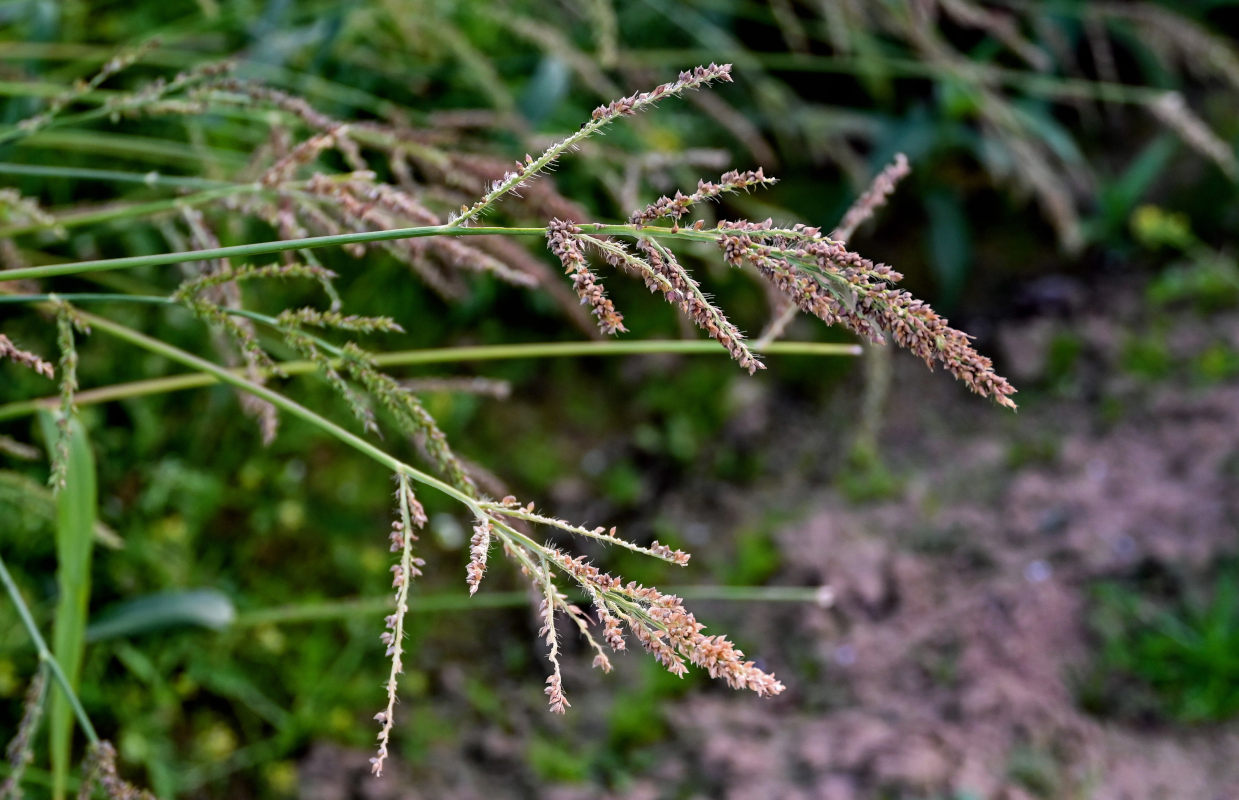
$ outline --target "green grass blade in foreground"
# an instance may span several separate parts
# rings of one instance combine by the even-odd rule
[[[242,244],[194,250],[93,260],[0,270],[0,282],[40,279],[69,275],[78,275],[115,270],[168,265],[222,258],[244,258],[296,250],[435,236],[546,236],[546,227],[456,227],[441,225],[354,232]],[[598,236],[656,237],[685,241],[717,242],[718,231],[684,228],[638,227],[633,224],[597,224],[590,228],[590,234]]]
[[[240,258],[295,250],[442,235],[459,236],[492,235],[516,235],[545,236],[545,228],[474,227],[461,229],[440,225],[326,235],[177,252],[94,260],[33,267],[22,267],[0,271],[0,278],[3,282],[152,266],[162,266],[216,258]]]
[[[69,455],[65,485],[57,495],[57,521],[56,532],[58,601],[52,636],[52,654],[62,668],[69,684],[76,688],[81,672],[90,586],[90,568],[95,529],[97,489],[93,455],[85,430],[78,419],[72,417],[69,421],[68,435]],[[53,797],[58,800],[66,795],[71,761],[72,709],[65,693],[58,687],[51,694],[49,712],[50,750],[53,775]],[[49,411],[40,416],[48,449],[55,448],[58,437],[57,424]]]

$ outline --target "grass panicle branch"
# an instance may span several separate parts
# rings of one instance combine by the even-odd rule
[[[602,332],[606,334],[616,334],[627,331],[623,324],[623,317],[616,310],[612,302],[606,295],[598,278],[589,268],[582,247],[576,237],[582,230],[572,223],[557,219],[548,224],[546,236],[550,250],[561,262],[567,275],[571,276],[573,288],[582,303],[589,306]]]
[[[543,635],[548,648],[547,656],[552,668],[551,674],[547,677],[545,692],[551,712],[563,715],[571,705],[564,692],[561,666],[559,658],[559,642],[555,624],[555,611],[557,604],[562,603],[562,598],[558,596],[547,559],[544,555],[540,560],[541,569],[535,581],[542,585],[544,593],[540,611],[543,621],[543,625],[539,633]]]
[[[663,196],[643,209],[635,212],[629,217],[629,223],[638,226],[647,225],[659,219],[668,218],[677,221],[691,210],[693,206],[704,201],[716,198],[723,194],[747,191],[754,187],[769,187],[776,183],[778,179],[766,177],[760,168],[754,171],[742,172],[735,170],[724,173],[717,182],[700,180],[696,191],[688,195],[677,191],[674,197]]]
[[[561,156],[577,147],[580,143],[621,117],[634,115],[666,98],[677,96],[691,90],[704,87],[715,81],[731,82],[731,64],[718,65],[714,63],[683,72],[674,81],[662,84],[649,91],[635,94],[615,100],[594,110],[589,121],[583,124],[578,131],[551,145],[536,159],[527,154],[524,162],[517,162],[516,170],[508,172],[494,182],[487,193],[471,206],[462,207],[459,214],[448,223],[453,226],[463,226],[481,216],[500,199],[520,187],[555,163]]]
[[[681,566],[686,566],[690,558],[689,554],[681,550],[671,548],[654,541],[648,547],[642,546],[618,536],[614,527],[607,529],[603,527],[587,528],[573,524],[565,520],[541,514],[535,512],[533,502],[522,506],[514,496],[508,496],[497,502],[482,502],[480,507],[494,515],[547,526],[580,536],[620,547]]]
[[[50,380],[55,378],[55,369],[53,365],[32,352],[23,349],[14,344],[5,334],[0,334],[0,360],[11,360],[42,375]]]
[[[397,476],[397,498],[398,518],[391,523],[390,550],[399,554],[400,561],[393,566],[394,610],[385,620],[385,631],[380,638],[392,663],[387,684],[387,706],[373,717],[380,725],[376,755],[370,759],[372,774],[380,777],[388,752],[389,741],[394,722],[394,711],[398,693],[397,684],[403,669],[403,646],[405,618],[408,612],[409,585],[414,578],[421,575],[421,568],[425,561],[412,555],[412,543],[418,539],[413,529],[425,527],[427,519],[421,504],[414,495],[407,476],[401,471]]]
[[[476,519],[470,541],[469,558],[466,573],[466,582],[471,596],[476,594],[485,573],[489,557],[493,527],[493,523],[489,516],[483,515]]]
[[[227,265],[215,272],[187,279],[181,284],[171,296],[172,300],[183,301],[212,287],[231,282],[262,280],[273,278],[285,279],[292,278],[304,278],[318,280],[331,280],[337,277],[336,273],[316,265],[292,264],[271,264],[259,267],[248,265],[237,267]]]

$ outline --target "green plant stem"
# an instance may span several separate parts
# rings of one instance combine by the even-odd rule
[[[190,251],[87,261],[0,271],[0,282],[27,279],[35,279],[139,267],[158,266],[213,259],[243,257],[270,254],[293,250],[442,235],[545,235],[545,228],[517,228],[495,227],[455,228],[439,225],[321,236],[229,246]]]
[[[58,300],[72,302],[112,302],[182,307],[186,304],[173,297],[158,295],[142,295],[119,293],[50,293],[34,295],[0,295],[0,305],[8,303],[48,303]],[[246,318],[279,330],[283,327],[280,321],[273,317],[246,309],[220,307],[220,311],[227,314]],[[333,355],[340,357],[343,353],[340,348],[316,335],[305,333],[304,335],[317,345]]]
[[[55,659],[38,629],[29,610],[5,565],[4,560],[0,556],[0,579],[14,604],[21,620],[36,648],[40,661],[48,665],[54,678],[66,696],[88,741],[93,745],[98,745],[100,740],[79,699],[57,660]]]
[[[0,271],[0,281],[31,280],[132,268],[169,265],[195,261],[271,254],[293,250],[445,235],[456,236],[504,235],[511,236],[544,236],[547,229],[539,227],[456,227],[447,224],[319,236],[227,246],[197,250],[65,263]],[[666,238],[691,241],[716,242],[720,231],[683,228],[639,227],[629,224],[595,224],[582,226],[584,232],[592,235]]]
[[[392,606],[391,597],[376,597],[310,604],[294,604],[239,613],[233,623],[233,627],[244,628],[258,625],[299,623],[353,618],[382,613],[390,613]],[[448,595],[412,596],[408,613],[433,613],[486,608],[506,608],[519,606],[528,601],[528,592],[511,591],[480,594],[472,597],[462,593]]]
[[[638,355],[669,353],[690,355],[724,353],[716,342],[702,340],[642,340],[634,341],[545,342],[541,343],[439,348],[378,353],[374,358],[379,367],[535,358]],[[75,394],[74,401],[79,407],[130,398],[210,386],[221,382],[217,375],[201,372],[131,382],[82,391]],[[762,350],[765,355],[858,356],[862,347],[852,344],[804,342],[773,342]],[[57,395],[0,405],[0,421],[26,416],[44,408],[54,408],[61,402]],[[282,372],[290,376],[315,372],[319,367],[310,360],[285,361],[279,365]],[[228,370],[236,376],[244,376],[244,369]],[[58,295],[69,300],[73,295]],[[0,303],[6,298],[0,294]]]
[[[142,172],[78,167],[66,167],[51,165],[41,165],[6,162],[0,162],[0,174],[48,178],[59,178],[104,181],[118,183],[128,183],[175,188],[212,189],[235,185],[228,182],[194,177],[163,175],[157,171]]]
[[[291,604],[239,613],[231,625],[234,629],[270,624],[277,625],[348,619],[390,611],[392,603],[389,596],[305,604]],[[793,603],[813,604],[822,602],[822,589],[818,587],[762,586],[750,587],[698,585],[693,586],[670,587],[666,591],[684,598],[707,601]],[[436,613],[487,609],[521,607],[529,603],[530,595],[525,591],[480,593],[472,597],[461,593],[453,594],[411,595],[410,613]]]
[[[436,489],[459,501],[476,514],[480,512],[475,499],[442,481],[401,461],[358,436],[283,395],[234,373],[214,363],[105,318],[85,312],[78,312],[86,323],[119,339],[213,376],[218,380],[261,398],[289,414],[299,418],[374,460],[393,472],[405,474],[418,482]]]

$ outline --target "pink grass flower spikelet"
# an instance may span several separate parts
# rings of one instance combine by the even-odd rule
[[[699,66],[691,70],[681,72],[675,81],[662,84],[647,92],[642,92],[618,99],[596,108],[591,115],[592,121],[599,122],[633,114],[665,97],[677,95],[685,91],[703,87],[714,81],[732,82],[730,64],[719,65],[712,63],[707,66]]]
[[[596,597],[607,613],[603,619],[606,638],[615,650],[622,649],[622,638],[619,634],[617,618],[623,621],[642,646],[672,674],[681,675],[687,673],[687,663],[704,668],[712,678],[723,679],[731,688],[751,690],[760,696],[774,696],[786,689],[775,677],[744,658],[744,654],[723,636],[703,634],[704,626],[684,607],[681,598],[632,582],[627,583],[596,568],[582,556],[573,557],[549,545],[546,550],[553,558],[555,566],[572,576],[580,585]]]
[[[90,746],[83,761],[83,779],[77,796],[79,800],[88,800],[95,795],[96,790],[102,790],[103,794],[111,800],[156,800],[155,795],[148,791],[137,787],[121,778],[117,766],[117,753],[110,741],[102,740]]]
[[[459,215],[451,219],[450,225],[463,225],[477,218],[489,209],[502,197],[520,187],[555,163],[563,154],[576,148],[579,143],[620,117],[632,115],[653,105],[662,99],[703,87],[715,81],[731,82],[729,64],[720,65],[712,64],[681,73],[675,81],[662,84],[650,91],[637,93],[598,107],[593,112],[589,121],[582,125],[580,129],[552,145],[536,158],[527,154],[523,162],[517,162],[517,167],[492,183],[487,194],[470,206],[462,207]]]
[[[649,267],[669,284],[671,289],[663,295],[665,299],[678,307],[696,325],[721,344],[736,362],[751,375],[765,366],[751,351],[745,343],[744,335],[702,291],[699,285],[680,264],[671,252],[653,240],[644,238],[638,240],[636,247],[644,256]]]
[[[564,266],[566,274],[570,275],[574,289],[582,302],[590,307],[602,332],[609,335],[627,331],[623,324],[623,318],[606,295],[598,278],[589,268],[581,244],[573,237],[581,230],[571,223],[556,219],[550,222],[547,228],[548,246]]]
[[[973,350],[968,335],[951,327],[924,302],[886,284],[898,280],[901,275],[883,264],[877,264],[829,240],[819,238],[791,239],[775,235],[761,241],[766,231],[746,225],[728,226],[738,233],[723,235],[718,242],[726,260],[737,267],[747,262],[805,311],[830,324],[839,324],[876,343],[884,341],[883,332],[889,333],[896,344],[913,352],[930,366],[940,364],[974,392],[1012,409],[1016,407],[1010,396],[1016,389],[993,369],[992,361]]]
[[[669,218],[676,220],[688,213],[693,206],[705,200],[713,199],[723,194],[744,191],[756,186],[773,186],[778,179],[766,177],[760,168],[756,170],[743,172],[735,170],[724,173],[717,182],[700,180],[696,191],[689,196],[677,191],[674,197],[663,196],[643,209],[633,213],[629,218],[629,223],[638,226],[646,225],[660,218]]]
[[[485,573],[489,554],[493,524],[490,519],[483,517],[476,522],[470,544],[470,559],[467,569],[467,583],[470,595],[474,595],[477,591]]]

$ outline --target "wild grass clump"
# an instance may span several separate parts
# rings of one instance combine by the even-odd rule
[[[909,167],[902,155],[882,173],[830,236],[804,224],[780,225],[772,221],[691,219],[700,205],[774,184],[762,169],[730,171],[637,209],[622,223],[594,221],[569,198],[562,196],[542,174],[604,127],[682,95],[731,79],[731,65],[711,64],[686,71],[667,83],[599,106],[577,131],[499,171],[491,157],[453,150],[429,132],[377,122],[350,124],[327,117],[299,97],[229,76],[228,64],[198,69],[110,99],[92,112],[67,113],[132,59],[125,57],[0,138],[20,137],[102,113],[122,119],[239,110],[268,125],[268,137],[233,181],[204,181],[169,202],[113,208],[111,219],[152,220],[170,247],[168,253],[59,263],[8,262],[0,273],[0,301],[54,317],[61,353],[58,368],[0,334],[0,355],[60,382],[59,419],[63,431],[75,413],[79,335],[102,336],[188,368],[236,389],[266,443],[279,436],[279,419],[291,415],[373,459],[397,483],[395,520],[391,527],[393,605],[379,638],[391,662],[372,770],[382,775],[394,728],[411,583],[427,566],[412,548],[427,517],[413,490],[431,489],[456,500],[472,518],[473,531],[463,577],[470,595],[478,591],[498,552],[528,581],[537,599],[549,670],[545,691],[550,711],[564,714],[571,706],[561,655],[561,623],[585,638],[599,670],[611,671],[611,656],[634,641],[674,676],[696,667],[731,687],[766,697],[784,692],[784,684],[720,634],[708,633],[679,596],[610,573],[576,553],[562,540],[592,541],[684,567],[690,554],[660,543],[637,544],[611,528],[582,526],[538,510],[536,503],[488,496],[472,466],[458,456],[416,392],[379,367],[380,356],[361,341],[425,322],[345,311],[319,249],[340,245],[359,258],[377,246],[397,258],[424,286],[448,299],[459,298],[472,273],[484,272],[527,289],[547,288],[551,275],[543,262],[507,245],[514,236],[542,236],[569,279],[572,306],[584,307],[605,337],[625,333],[624,317],[603,288],[603,273],[633,275],[711,338],[748,374],[765,368],[758,348],[728,317],[676,253],[685,245],[708,242],[726,264],[764,280],[793,307],[879,344],[889,340],[949,372],[974,392],[1013,409],[1013,387],[926,303],[895,287],[902,275],[848,248],[843,240],[883,202]],[[107,310],[137,304],[184,308],[205,326],[212,357],[192,353],[121,322]],[[353,414],[352,427],[291,399],[274,381],[287,375],[285,352],[308,361]],[[69,281],[119,270],[167,268],[155,274],[165,293],[67,291]],[[117,776],[114,750],[91,732],[85,786],[99,785],[111,798],[141,795]],[[318,303],[272,311],[257,310],[265,288],[289,280],[316,287]],[[25,210],[11,238],[53,235],[59,223],[24,198],[9,197],[9,207]],[[225,246],[225,223],[236,215],[268,225],[276,239]],[[537,227],[483,226],[483,220],[523,193],[520,213],[543,215]],[[67,457],[58,444],[51,484],[65,491]],[[401,455],[408,440],[422,456],[420,468]],[[72,697],[75,688],[56,670],[58,687]],[[13,769],[26,757],[25,739],[19,739]],[[21,607],[22,597],[9,582],[10,597]],[[90,725],[76,700],[80,723]],[[348,171],[326,169],[333,160]]]

